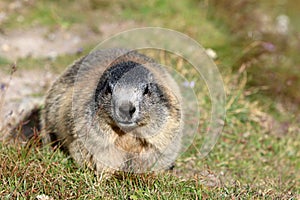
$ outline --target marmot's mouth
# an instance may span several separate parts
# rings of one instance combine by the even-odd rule
[[[138,126],[136,122],[121,121],[117,121],[118,126],[122,129],[127,129],[125,130],[132,129]]]

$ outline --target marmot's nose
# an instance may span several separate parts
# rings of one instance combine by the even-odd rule
[[[128,119],[126,120],[130,120],[135,112],[136,110],[135,106],[130,102],[122,102],[120,106],[119,107],[119,113],[120,117],[124,119],[124,120]]]

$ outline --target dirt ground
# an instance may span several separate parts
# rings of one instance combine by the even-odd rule
[[[82,25],[77,25],[67,30],[61,28],[57,30],[53,31],[45,27],[35,27],[25,30],[21,29],[11,30],[4,33],[0,34],[0,56],[1,56],[10,60],[16,60],[22,58],[30,57],[35,58],[46,58],[55,59],[59,55],[70,54],[74,54],[81,51],[83,45],[90,44],[95,44],[95,46],[104,39],[108,38],[108,37],[125,30],[136,27],[135,22],[129,21],[128,22],[118,23],[112,23],[100,24],[98,28],[98,32],[92,31],[89,27]]]

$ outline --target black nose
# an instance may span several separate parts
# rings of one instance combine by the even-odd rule
[[[118,109],[119,109],[119,113],[120,117],[124,119],[124,120],[128,120],[132,119],[132,117],[136,110],[135,106],[130,102],[125,102],[121,103],[121,104]]]

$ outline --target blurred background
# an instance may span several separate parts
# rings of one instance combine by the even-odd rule
[[[142,2],[135,0],[88,0],[84,1],[74,0],[0,0],[0,78],[1,90],[5,89],[12,73],[17,69],[13,90],[21,95],[43,96],[51,81],[72,62],[87,53],[103,40],[114,34],[133,28],[149,26],[169,28],[186,34],[200,43],[214,60],[224,80],[227,97],[227,115],[225,128],[215,149],[205,161],[198,161],[196,151],[191,148],[189,154],[178,161],[177,168],[180,173],[211,169],[222,182],[224,177],[232,177],[244,183],[251,183],[260,187],[264,185],[267,193],[269,187],[280,192],[290,191],[299,192],[299,155],[300,91],[300,4],[298,0],[186,0],[182,1],[160,0],[146,0]],[[200,105],[209,110],[209,94],[199,93]],[[201,129],[207,128],[204,120],[209,116],[203,116]],[[194,74],[190,70],[185,74]],[[199,89],[196,81],[195,90]],[[195,147],[199,145],[195,139]],[[8,98],[15,99],[16,95]]]
[[[206,48],[212,49],[217,55],[216,62],[224,75],[233,72],[247,71],[247,88],[255,87],[257,92],[252,98],[260,98],[262,104],[267,104],[271,112],[278,110],[294,113],[298,112],[300,100],[300,93],[298,89],[300,84],[299,61],[300,40],[299,3],[295,0],[277,0],[273,1],[239,0],[233,2],[222,0],[191,0],[174,2],[169,0],[148,0],[141,4],[137,1],[99,0],[89,0],[85,1],[67,0],[58,1],[52,0],[19,0],[15,1],[4,0],[0,1],[0,67],[2,68],[17,61],[19,68],[41,68],[60,71],[82,52],[87,52],[99,42],[115,33],[132,28],[148,26],[155,26],[173,29],[184,33],[195,39]],[[271,102],[278,102],[278,105]]]

